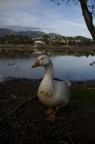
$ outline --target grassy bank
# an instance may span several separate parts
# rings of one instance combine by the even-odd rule
[[[75,97],[79,102],[83,101],[89,103],[89,104],[94,103],[95,105],[95,88],[91,88],[79,87],[72,86],[70,90],[71,90],[71,95]]]
[[[72,82],[72,86],[70,88],[71,95],[69,105],[64,108],[60,109],[57,113],[56,117],[56,121],[53,123],[48,122],[47,119],[45,112],[46,114],[47,107],[45,107],[42,103],[41,104],[37,98],[33,100],[28,98],[30,98],[34,96],[36,96],[39,85],[41,80],[37,80],[17,79],[12,79],[14,80],[10,80],[0,83],[0,117],[4,117],[5,115],[5,118],[0,121],[0,143],[2,144],[7,143],[11,144],[12,143],[16,144],[20,143],[27,144],[31,143],[36,144],[42,143],[45,144],[60,144],[64,143],[69,144],[91,144],[95,142],[95,88],[95,81],[79,82]]]
[[[37,90],[41,81],[42,80],[36,80],[20,79],[14,79],[12,80],[5,81],[1,83],[0,84],[0,96],[1,94],[0,100],[0,104],[2,108],[1,111],[1,117],[3,116],[10,111],[10,109],[13,109],[19,104],[23,101],[26,100],[32,96],[37,96]],[[94,80],[92,81],[76,82],[72,82],[72,84],[70,88],[70,93],[71,97],[70,100],[72,101],[74,97],[74,99],[75,103],[78,104],[84,104],[82,103],[93,104],[91,105],[95,104],[95,82]],[[3,109],[3,114],[2,112]],[[4,106],[4,110],[3,108]],[[8,109],[9,106],[9,110]]]

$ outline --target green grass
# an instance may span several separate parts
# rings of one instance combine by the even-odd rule
[[[82,87],[76,87],[72,86],[70,89],[71,96],[72,96],[79,100],[79,101],[83,101],[91,103],[93,103],[91,102],[95,103],[95,89],[90,89]]]

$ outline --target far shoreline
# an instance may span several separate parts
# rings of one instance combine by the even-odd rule
[[[53,53],[51,52],[59,53],[64,52],[62,53],[69,54],[75,53],[78,54],[85,54],[89,55],[87,54],[95,55],[95,46],[94,44],[90,45],[54,45],[56,46],[52,45],[48,45],[36,47],[35,48],[33,44],[3,44],[1,45],[0,46],[0,52],[8,52],[12,51],[16,52],[14,51],[23,52],[27,52],[32,53],[36,51],[34,50],[38,51],[42,51],[44,50],[46,52]]]
[[[36,83],[40,83],[42,79],[43,78],[37,79],[35,79],[21,78],[9,77],[7,78],[1,82],[0,81],[0,85],[4,85],[6,82],[10,84],[11,81],[11,83],[18,82],[22,83],[23,86],[23,83],[31,82],[32,84],[32,82],[36,84]],[[81,87],[79,86],[83,87],[87,88],[85,87],[90,88],[95,88],[95,79],[90,79],[92,80],[69,80],[73,86],[78,86]],[[53,79],[59,81],[64,81],[64,80],[56,78]]]

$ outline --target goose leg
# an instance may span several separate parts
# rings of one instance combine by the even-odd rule
[[[52,108],[50,106],[46,113],[47,115],[51,115],[52,111]]]
[[[55,120],[55,115],[57,111],[56,107],[55,109],[51,108],[51,114],[48,115],[48,120],[52,122],[56,121]]]

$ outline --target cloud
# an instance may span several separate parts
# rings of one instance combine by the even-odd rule
[[[31,26],[36,24],[39,18],[38,15],[36,18],[35,14],[38,9],[39,4],[40,6],[40,1],[38,0],[0,0],[0,25],[18,25]]]
[[[39,2],[39,0],[0,0],[0,10],[6,10],[10,9],[8,10],[13,9],[18,9],[21,8],[19,9],[23,8],[27,8],[25,7],[29,8],[27,7],[32,8],[35,4],[36,6]]]
[[[85,24],[73,23],[75,22],[69,21],[62,21],[64,22],[55,23],[55,26],[54,24],[50,26],[54,29],[54,31],[63,35],[70,36],[82,35],[86,36],[88,32]]]
[[[39,19],[39,17],[35,17],[33,14],[25,12],[17,11],[13,11],[15,12],[7,12],[9,13],[5,12],[4,12],[1,18],[3,25],[7,25],[5,24],[10,25],[15,25],[30,26],[35,26],[35,25]]]
[[[53,21],[53,22],[49,24],[49,28],[50,27],[56,30],[56,28],[61,31],[65,31],[68,30],[66,31],[71,30],[69,31],[73,30],[72,31],[80,29],[83,30],[81,29],[86,29],[86,24],[84,23],[80,23],[68,20],[63,19],[63,20],[58,19],[60,20],[56,21]]]
[[[44,0],[0,0],[0,25],[14,25],[25,26],[34,27],[38,27],[42,28],[46,32],[56,32],[63,35],[82,35],[86,36],[90,34],[89,33],[86,27],[86,25],[83,18],[81,14],[81,9],[79,9],[79,6],[73,8],[73,5],[71,8],[70,4],[67,8],[67,6],[62,7],[64,6],[59,7],[52,3],[52,2]],[[46,29],[43,28],[48,28]]]

